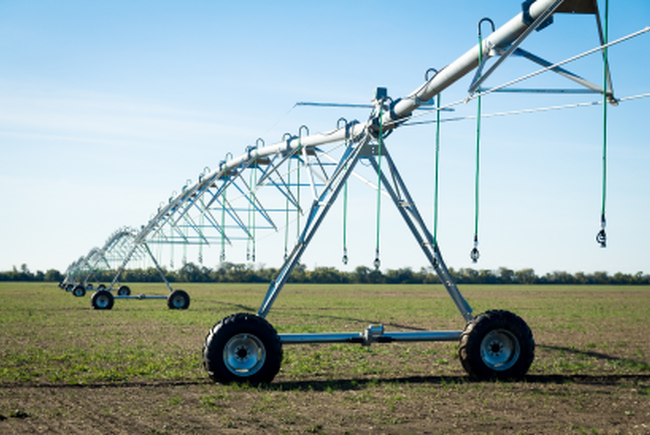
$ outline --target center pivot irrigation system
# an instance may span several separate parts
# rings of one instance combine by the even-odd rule
[[[433,232],[427,227],[388,149],[386,138],[401,125],[411,120],[416,109],[431,108],[431,102],[444,90],[476,69],[467,100],[498,90],[480,88],[484,81],[511,55],[521,56],[541,66],[542,70],[529,76],[548,71],[559,74],[581,86],[583,91],[601,95],[604,103],[617,104],[612,88],[607,59],[607,47],[650,30],[646,29],[611,43],[607,41],[607,20],[603,30],[596,0],[531,0],[523,2],[521,13],[497,29],[486,17],[479,22],[479,44],[439,71],[428,71],[423,84],[406,97],[392,100],[384,87],[376,89],[368,119],[364,122],[339,119],[336,130],[311,135],[307,127],[301,126],[297,135],[285,134],[281,141],[267,146],[261,138],[238,157],[228,154],[215,170],[206,169],[195,183],[188,182],[179,194],[173,195],[140,230],[116,238],[129,240],[111,288],[133,255],[147,255],[161,272],[149,245],[220,245],[222,262],[229,248],[237,241],[245,243],[247,260],[255,262],[258,242],[268,233],[284,235],[284,249],[277,248],[284,261],[271,282],[257,314],[239,313],[224,318],[208,332],[203,349],[203,363],[210,377],[216,382],[271,382],[280,370],[284,345],[308,343],[358,343],[364,345],[405,341],[458,341],[461,364],[471,376],[513,378],[525,375],[533,361],[535,344],[531,330],[521,318],[507,311],[493,310],[474,316],[471,308],[457,287],[444,262],[436,237],[435,218]],[[393,203],[444,286],[466,324],[465,330],[401,332],[387,332],[382,324],[371,325],[362,332],[344,333],[278,334],[266,318],[285,284],[337,199],[342,198],[344,213],[347,209],[348,181],[357,178],[376,194],[377,210],[383,196]],[[594,14],[601,43],[593,52],[603,52],[603,86],[598,86],[564,69],[563,63],[554,64],[520,48],[521,43],[533,32],[551,24],[556,13]],[[99,308],[112,307],[112,296],[109,289],[95,293],[104,297]],[[380,268],[379,223],[377,218],[377,239],[374,266]],[[493,25],[491,34],[483,39],[480,27],[486,22]],[[604,208],[598,241],[605,246]],[[189,297],[183,292],[177,303],[189,305]],[[439,116],[443,109],[439,103],[431,110]],[[343,262],[347,262],[344,224]],[[472,259],[478,258],[476,233]],[[493,57],[497,60],[486,70],[487,61]],[[88,260],[80,259],[78,266],[88,265]]]
[[[142,237],[142,233],[130,227],[123,227],[111,234],[102,248],[94,248],[85,256],[72,263],[65,272],[65,278],[60,286],[78,297],[85,296],[87,290],[94,290],[92,279],[98,271],[112,271],[117,268],[113,279],[108,288],[103,284],[98,284],[96,290],[91,299],[91,305],[97,310],[107,310],[113,307],[115,299],[166,299],[169,309],[185,309],[189,307],[190,301],[189,295],[183,290],[174,290],[170,284],[147,243]],[[161,295],[132,295],[129,286],[118,284],[118,280],[127,264],[134,260],[150,260],[156,268],[170,292],[167,296]],[[116,289],[116,297],[110,292]]]

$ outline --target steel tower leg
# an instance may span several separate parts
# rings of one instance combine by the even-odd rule
[[[471,308],[458,289],[444,262],[438,245],[434,243],[432,235],[423,220],[387,149],[384,142],[382,146],[382,158],[385,158],[388,164],[393,184],[387,179],[385,170],[380,173],[378,164],[375,158],[371,158],[371,164],[381,179],[381,183],[386,189],[398,210],[432,266],[466,322],[470,322],[473,318]]]
[[[306,225],[291,253],[270,285],[265,298],[257,314],[261,317],[266,317],[294,267],[298,264],[301,257],[341,190],[345,182],[352,173],[360,158],[368,158],[376,172],[380,175],[380,186],[385,188],[432,266],[466,322],[470,322],[473,318],[471,308],[458,289],[445,264],[438,246],[433,244],[433,237],[428,230],[393,161],[383,144],[382,149],[382,156],[387,160],[393,185],[384,172],[380,174],[376,158],[377,152],[377,145],[369,145],[370,137],[366,137],[357,145],[352,152],[346,153],[339,163],[338,167],[320,197],[312,204]]]
[[[350,145],[338,164],[337,168],[318,198],[314,200],[308,214],[307,220],[297,242],[278,273],[270,285],[264,300],[257,315],[264,318],[270,310],[272,305],[295,267],[299,262],[302,255],[339,194],[346,181],[352,173],[357,163],[364,152],[371,137],[367,134],[355,145]]]

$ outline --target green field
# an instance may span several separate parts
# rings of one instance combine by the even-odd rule
[[[504,432],[503,420],[516,428],[513,418],[489,413],[489,394],[502,406],[514,399],[519,409],[545,403],[549,410],[567,405],[579,415],[575,423],[559,421],[560,432],[608,433],[612,428],[628,433],[650,432],[650,288],[638,286],[460,286],[475,314],[491,309],[509,309],[525,319],[534,333],[537,355],[525,382],[472,382],[461,368],[456,343],[407,343],[360,345],[285,345],[283,366],[272,385],[257,387],[213,385],[201,364],[202,343],[210,327],[227,315],[239,312],[257,312],[267,286],[252,284],[178,284],[192,296],[189,310],[168,310],[165,300],[116,300],[112,311],[93,311],[88,296],[79,299],[49,283],[0,283],[0,387],[0,432],[28,433],[47,420],[51,431],[65,433],[72,427],[82,427],[93,433],[92,418],[78,421],[54,404],[48,412],[21,395],[33,390],[58,395],[61,403],[71,400],[69,394],[104,394],[102,401],[119,389],[129,390],[128,397],[159,396],[165,414],[193,415],[194,424],[186,427],[172,421],[158,425],[154,418],[141,431],[151,433],[210,433],[210,428],[232,429],[233,433],[264,431],[272,432],[353,433],[381,432],[386,433],[420,432],[438,411],[438,426],[429,428],[430,433],[454,431],[451,422],[468,432]],[[266,319],[280,332],[360,332],[371,323],[384,323],[386,330],[459,330],[465,324],[441,285],[287,285]],[[130,284],[133,294],[166,294],[166,288],[159,284]],[[606,403],[612,393],[618,402],[629,402],[626,409],[616,410]],[[537,433],[529,421],[523,420],[518,432]],[[120,421],[120,411],[103,408],[103,412]],[[320,408],[336,415],[330,420],[321,418]],[[452,415],[444,415],[445,405],[457,411]],[[597,412],[600,418],[590,419],[586,411]]]

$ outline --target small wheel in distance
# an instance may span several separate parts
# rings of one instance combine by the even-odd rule
[[[92,296],[91,300],[91,304],[94,309],[99,310],[108,310],[112,309],[114,302],[114,297],[109,291],[105,290],[99,290]]]
[[[71,290],[75,287],[74,286],[73,284],[67,284],[65,288],[67,292],[73,291]]]
[[[275,329],[264,319],[255,315],[246,313],[238,313],[225,318],[214,326],[207,335],[203,350],[203,357],[204,367],[213,381],[226,384],[231,383],[248,383],[252,385],[271,382],[280,370],[283,354],[282,345]]]
[[[181,290],[176,290],[169,294],[167,300],[167,304],[169,309],[187,309],[190,304],[190,297],[185,291]]]
[[[529,369],[534,359],[534,351],[535,345],[532,332],[523,319],[508,311],[492,310],[479,315],[467,325],[461,336],[459,351],[461,363],[470,376],[480,378],[514,379],[523,377]]]
[[[97,288],[99,289],[97,290],[105,290],[106,288],[107,287],[103,284],[99,284]]]
[[[72,291],[73,296],[77,297],[81,297],[85,296],[86,292],[86,289],[81,285],[76,285]]]
[[[122,296],[129,296],[131,293],[129,286],[123,285],[121,286],[120,286],[117,292],[117,295]]]

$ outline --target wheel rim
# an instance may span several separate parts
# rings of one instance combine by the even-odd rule
[[[223,358],[225,365],[230,372],[238,376],[246,377],[251,376],[258,372],[264,364],[266,357],[266,351],[264,346],[260,340],[255,336],[250,334],[243,333],[233,336],[224,347]]]
[[[107,296],[103,295],[98,295],[100,296],[96,297],[96,305],[100,308],[106,308],[109,304],[109,299]]]
[[[185,298],[181,295],[175,295],[172,299],[171,301],[174,308],[180,309],[184,307],[185,307]]]
[[[519,358],[520,352],[519,342],[516,338],[510,331],[502,329],[498,329],[490,332],[484,337],[481,343],[481,357],[484,363],[491,369],[497,371],[502,371],[507,370],[513,366]]]

